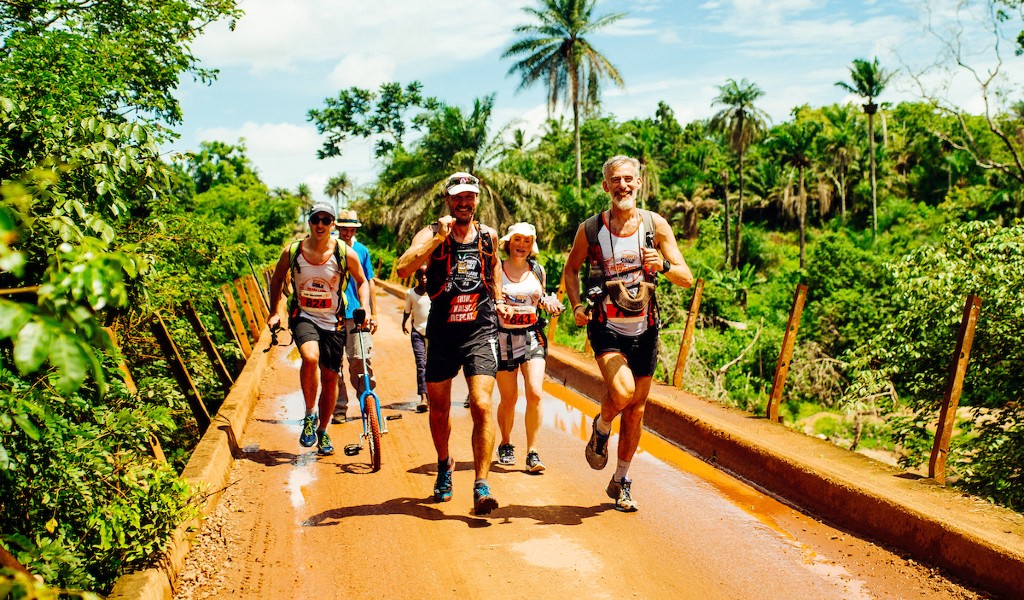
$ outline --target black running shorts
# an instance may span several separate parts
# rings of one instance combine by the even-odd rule
[[[625,336],[612,331],[602,324],[591,321],[588,325],[588,335],[596,358],[609,353],[618,353],[624,356],[634,377],[652,377],[657,366],[658,328],[650,325],[646,331],[638,336]]]
[[[485,326],[475,328],[467,332],[457,331],[447,331],[440,335],[435,334],[428,337],[427,342],[425,377],[427,382],[434,383],[450,380],[456,376],[461,367],[466,377],[481,375],[495,377],[497,369],[497,332],[494,326]]]
[[[319,363],[320,367],[339,373],[345,345],[345,330],[333,331],[321,329],[306,318],[300,317],[291,320],[290,324],[293,338],[297,348],[308,341],[317,341],[320,349]]]

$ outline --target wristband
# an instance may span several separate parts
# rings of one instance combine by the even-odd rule
[[[573,308],[573,313],[575,313],[577,309],[583,306],[582,304],[576,304]]]
[[[663,264],[663,266],[661,272],[663,274],[667,273],[671,268],[671,263],[666,259],[664,259]]]

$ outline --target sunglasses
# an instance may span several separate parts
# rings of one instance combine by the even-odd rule
[[[445,184],[445,189],[447,190],[457,185],[466,184],[475,185],[479,185],[479,180],[477,177],[470,175],[464,175],[457,177],[450,177]]]
[[[310,224],[315,225],[328,225],[334,222],[334,218],[328,215],[328,216],[319,217],[314,216],[309,219]]]

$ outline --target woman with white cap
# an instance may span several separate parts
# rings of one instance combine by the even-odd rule
[[[540,398],[547,352],[547,343],[537,309],[542,309],[554,315],[562,312],[563,306],[554,295],[545,295],[545,270],[534,260],[538,252],[534,225],[522,222],[510,226],[506,235],[500,238],[499,246],[508,256],[502,263],[502,289],[505,302],[511,310],[511,317],[499,317],[499,355],[497,380],[500,396],[497,418],[501,439],[498,449],[498,463],[504,465],[515,465],[515,452],[510,440],[518,397],[518,372],[522,372],[525,385],[527,450],[526,465],[528,473],[539,473],[545,469],[535,448],[536,436],[542,421]]]

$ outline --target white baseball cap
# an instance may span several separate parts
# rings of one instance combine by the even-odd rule
[[[456,195],[466,191],[470,191],[479,194],[479,179],[476,177],[466,172],[456,172],[449,176],[445,182],[445,189],[447,196]]]

